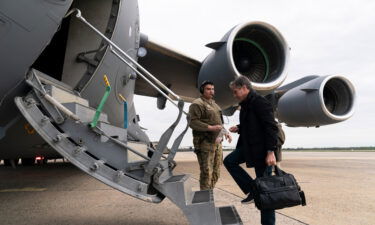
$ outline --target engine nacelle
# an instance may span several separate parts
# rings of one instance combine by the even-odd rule
[[[279,31],[269,24],[262,22],[250,22],[238,25],[233,28],[223,37],[221,41],[208,44],[207,47],[214,49],[203,62],[198,79],[198,85],[205,80],[209,80],[214,82],[216,91],[215,101],[224,109],[236,104],[229,87],[229,83],[242,74],[252,81],[253,88],[262,94],[266,94],[277,88],[285,79],[287,75],[286,70],[289,57],[289,48],[285,40]]]
[[[280,122],[284,122],[289,126],[300,127],[321,126],[335,123],[343,121],[351,117],[354,113],[355,95],[355,89],[351,82],[342,76],[332,75],[331,76],[313,77],[309,79],[304,78],[300,80],[302,84],[300,84],[288,90],[279,99],[277,107],[277,116]],[[298,81],[292,83],[298,84]]]

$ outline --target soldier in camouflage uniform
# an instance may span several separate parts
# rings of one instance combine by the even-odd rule
[[[214,93],[214,86],[212,82],[208,81],[204,81],[200,87],[201,97],[193,101],[189,109],[190,119],[191,117],[190,126],[193,131],[193,142],[198,161],[200,168],[200,189],[203,190],[213,189],[220,175],[220,166],[223,160],[221,139],[217,139],[220,132],[224,129],[222,125],[223,123],[221,111],[220,107],[215,102],[213,99]],[[230,142],[231,138],[227,132],[224,135]]]
[[[277,147],[275,151],[276,163],[279,168],[281,168],[282,154],[282,145],[284,144],[285,140],[285,134],[282,127],[281,123],[278,122],[277,125],[278,129],[277,138],[278,139],[277,143]]]

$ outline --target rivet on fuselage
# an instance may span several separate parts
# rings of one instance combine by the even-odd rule
[[[91,171],[96,171],[99,167],[100,166],[96,163],[94,163],[90,168]]]
[[[56,137],[52,140],[56,143],[57,143],[61,141],[63,137],[63,135],[60,134],[56,135]]]

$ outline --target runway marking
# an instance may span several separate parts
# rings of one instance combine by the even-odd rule
[[[4,189],[0,190],[0,193],[18,192],[41,192],[47,190],[46,188],[38,188],[28,187],[24,187],[26,188],[10,189]]]

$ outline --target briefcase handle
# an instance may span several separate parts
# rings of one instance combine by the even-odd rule
[[[272,171],[274,171],[276,176],[281,176],[286,174],[286,172],[282,170],[276,165],[275,166],[271,166],[267,167],[266,168],[263,175],[264,177],[271,176],[273,175],[271,174],[272,175],[268,175],[269,167],[273,168],[272,169]]]

